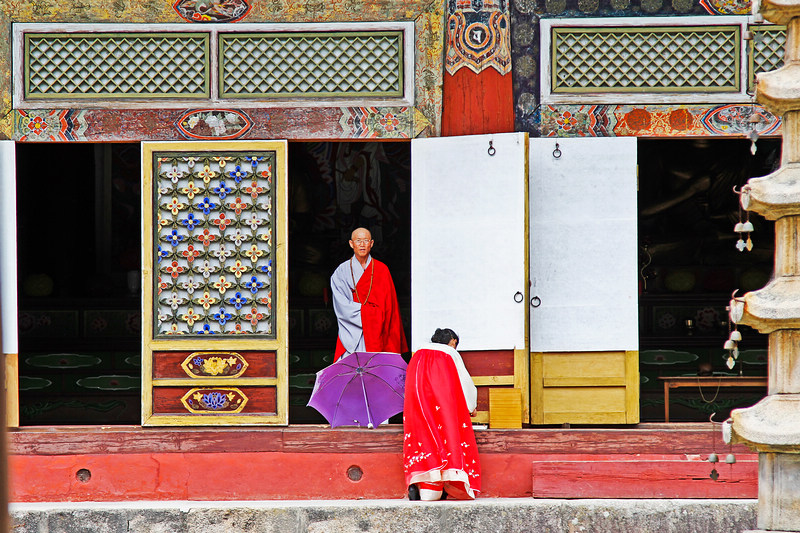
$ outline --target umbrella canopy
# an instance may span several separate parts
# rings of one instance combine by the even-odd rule
[[[403,410],[405,377],[407,364],[399,354],[384,352],[355,352],[342,358],[317,373],[316,381],[308,405],[321,413],[330,423],[332,427],[347,425],[365,426],[371,428]]]

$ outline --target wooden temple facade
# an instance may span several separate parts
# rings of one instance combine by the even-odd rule
[[[0,40],[0,175],[7,194],[2,214],[2,334],[10,433],[11,501],[384,498],[403,497],[400,427],[328,429],[305,406],[315,372],[330,362],[336,328],[325,285],[354,225],[368,225],[394,275],[413,350],[438,326],[459,331],[465,362],[480,390],[477,418],[486,497],[756,498],[757,458],[744,447],[723,445],[709,415],[761,398],[759,387],[724,390],[713,376],[765,375],[765,341],[747,331],[736,358],[721,348],[730,330],[724,308],[733,289],[758,287],[769,277],[770,239],[756,231],[750,256],[750,235],[733,234],[737,186],[775,163],[781,121],[751,100],[753,75],[781,64],[785,30],[753,19],[748,2],[699,0],[495,1],[428,0],[266,1],[0,0],[7,39]],[[673,394],[675,424],[663,424],[665,377],[704,375],[691,395]],[[737,454],[736,464],[709,465],[710,452]]]

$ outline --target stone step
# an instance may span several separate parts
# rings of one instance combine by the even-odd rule
[[[251,501],[205,502],[198,501],[10,504],[14,533],[257,533],[270,532],[293,533],[355,533],[370,532],[393,533],[527,532],[646,533],[709,533],[742,531],[756,527],[756,500],[664,500],[618,499],[596,500],[566,500],[519,498],[502,499],[480,498],[474,501],[413,502],[402,500]]]

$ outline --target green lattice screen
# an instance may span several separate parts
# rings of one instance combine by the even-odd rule
[[[403,95],[403,36],[401,31],[380,32],[366,32],[316,33],[220,34],[220,96],[224,98],[299,96],[371,96],[394,97]]]
[[[552,28],[552,93],[603,92],[607,93],[636,92],[739,91],[740,56],[739,52],[740,26],[716,26],[712,27],[584,28]]]
[[[784,50],[786,42],[786,28],[783,26],[763,26],[761,27],[751,27],[754,37],[750,42],[749,50],[749,76],[751,90],[754,85],[754,77],[756,73],[772,71],[783,66],[784,58]]]
[[[25,34],[25,97],[29,99],[48,98],[147,97],[209,98],[209,35],[185,33],[164,34],[122,33],[74,33],[70,34]]]

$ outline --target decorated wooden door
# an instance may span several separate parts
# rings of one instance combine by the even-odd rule
[[[578,138],[564,139],[539,138],[530,140],[530,247],[531,313],[530,318],[531,352],[531,421],[536,424],[589,423],[608,424],[630,424],[639,422],[638,322],[638,270],[636,138]]]
[[[436,328],[449,327],[460,335],[459,351],[478,388],[478,421],[489,421],[490,389],[512,389],[504,392],[518,393],[519,402],[510,404],[518,419],[527,420],[528,378],[528,320],[527,159],[528,139],[525,133],[418,139],[412,140],[412,292],[412,351],[428,341]]]
[[[143,142],[143,352],[142,425],[247,425],[288,423],[287,364],[288,307],[286,236],[286,212],[287,146],[285,141]]]

